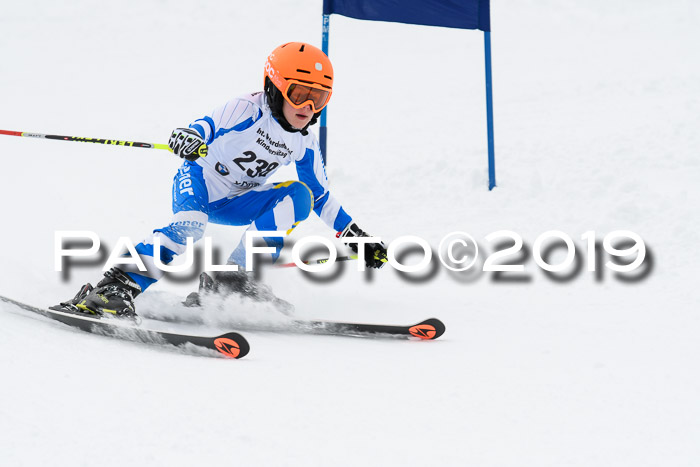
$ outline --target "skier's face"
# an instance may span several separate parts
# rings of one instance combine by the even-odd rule
[[[305,127],[313,117],[313,110],[310,104],[298,109],[296,109],[289,104],[285,99],[283,102],[283,112],[284,116],[291,126],[297,129],[301,129]]]

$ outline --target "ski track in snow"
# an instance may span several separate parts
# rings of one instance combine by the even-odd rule
[[[304,318],[408,325],[435,315],[447,324],[445,336],[430,342],[246,332],[252,352],[237,361],[90,335],[0,301],[0,465],[200,465],[211,464],[266,465],[691,466],[700,462],[700,380],[694,367],[700,350],[698,308],[700,169],[700,64],[696,56],[700,7],[691,1],[554,2],[492,2],[497,190],[487,191],[482,38],[477,32],[331,18],[331,55],[337,79],[329,112],[329,176],[332,191],[363,228],[390,241],[405,234],[423,237],[435,248],[448,232],[467,231],[486,247],[485,235],[504,228],[519,233],[530,248],[539,234],[554,229],[568,233],[583,251],[582,233],[592,230],[601,236],[620,228],[638,233],[648,244],[654,267],[645,281],[626,283],[607,270],[600,282],[584,270],[566,283],[553,282],[527,260],[528,283],[494,283],[488,275],[453,274],[440,266],[424,280],[409,281],[390,268],[361,275],[348,262],[335,280],[317,281],[293,269],[263,270],[263,279]],[[261,87],[264,58],[276,45],[295,39],[320,45],[320,2],[207,2],[198,6],[179,0],[166,3],[127,1],[99,6],[85,0],[59,4],[36,0],[5,5],[0,20],[0,129],[163,143],[173,128],[187,124],[227,99]],[[44,307],[73,296],[81,284],[99,280],[101,264],[73,268],[67,281],[54,271],[53,240],[55,230],[93,230],[111,247],[121,235],[136,240],[169,222],[171,178],[181,162],[166,152],[0,136],[3,157],[0,295]],[[224,331],[230,318],[273,324],[285,320],[256,303],[234,300],[204,314],[204,326],[184,325],[183,330]],[[163,281],[137,301],[138,308],[164,316],[191,313],[177,304],[197,286],[196,278]],[[227,256],[243,229],[210,225],[206,233]],[[296,229],[293,237],[333,234],[314,216]],[[287,167],[272,178],[279,182],[295,176]]]

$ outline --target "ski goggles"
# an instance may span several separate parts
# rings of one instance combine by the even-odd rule
[[[295,80],[286,80],[287,84],[286,90],[283,94],[288,103],[293,107],[298,109],[310,104],[314,113],[319,112],[328,104],[332,91],[319,85],[312,83],[307,83]]]

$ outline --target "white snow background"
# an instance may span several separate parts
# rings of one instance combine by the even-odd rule
[[[389,241],[407,234],[425,238],[435,248],[450,231],[467,231],[489,252],[486,234],[507,228],[520,234],[530,248],[539,234],[556,228],[572,236],[585,260],[584,232],[595,231],[598,237],[623,228],[642,236],[654,260],[646,280],[625,283],[604,267],[601,280],[584,268],[566,283],[547,278],[528,255],[524,262],[530,283],[497,283],[489,272],[468,276],[451,273],[438,262],[433,276],[410,282],[389,267],[370,274],[358,273],[350,262],[337,279],[319,284],[293,269],[265,269],[263,278],[305,318],[409,324],[435,315],[448,325],[444,337],[432,342],[331,337],[245,332],[252,350],[244,360],[212,358],[87,334],[0,302],[0,466],[253,465],[694,466],[700,463],[698,264],[700,180],[700,5],[690,1],[526,1],[493,1],[492,8],[497,189],[487,191],[483,40],[480,32],[331,18],[330,54],[337,78],[329,113],[328,173],[332,190],[362,228]],[[279,44],[295,40],[321,45],[321,1],[35,1],[3,2],[0,17],[0,129],[163,143],[173,128],[184,126],[234,96],[261,89],[264,59]],[[0,295],[44,307],[73,296],[82,283],[100,280],[100,266],[73,268],[67,282],[53,268],[55,230],[93,230],[109,247],[122,235],[138,240],[170,220],[170,186],[180,160],[164,151],[1,136]],[[198,286],[195,280],[161,282],[136,301],[141,310],[177,301]],[[210,225],[206,233],[227,256],[243,229]],[[333,234],[314,214],[292,237]],[[243,302],[235,312],[253,316],[267,312]],[[294,176],[291,169],[276,173],[279,182]]]

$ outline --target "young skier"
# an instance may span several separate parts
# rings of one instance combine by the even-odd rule
[[[199,241],[208,222],[238,226],[248,225],[247,231],[284,231],[288,234],[313,211],[341,237],[369,236],[357,226],[329,190],[318,142],[308,130],[316,121],[331,97],[334,77],[331,62],[321,50],[309,44],[291,42],[278,47],[268,56],[264,71],[264,91],[233,99],[203,118],[195,120],[188,128],[176,128],[168,141],[173,153],[185,160],[173,179],[173,220],[168,226],[158,229],[135,247],[148,271],[141,271],[133,264],[121,265],[106,272],[95,288],[88,284],[82,287],[74,299],[61,305],[74,311],[98,315],[106,313],[129,318],[137,316],[133,299],[162,277],[163,273],[154,263],[155,254],[166,265],[185,250],[187,236]],[[288,311],[289,305],[273,296],[267,286],[257,283],[250,272],[244,271],[246,265],[245,234],[228,259],[228,264],[238,264],[238,272],[219,273],[212,279],[204,272],[200,278],[200,289],[220,293],[240,293],[257,300],[272,301]],[[386,262],[386,249],[383,243],[370,243],[365,246],[364,260],[368,267],[379,268]],[[266,183],[278,168],[294,162],[299,179],[276,183]],[[277,247],[271,259],[276,261],[283,245],[283,238],[265,238],[266,245]],[[199,303],[196,293],[188,297],[191,304]],[[160,240],[160,251],[154,251],[155,238]],[[349,243],[350,248],[357,253],[357,243]]]

